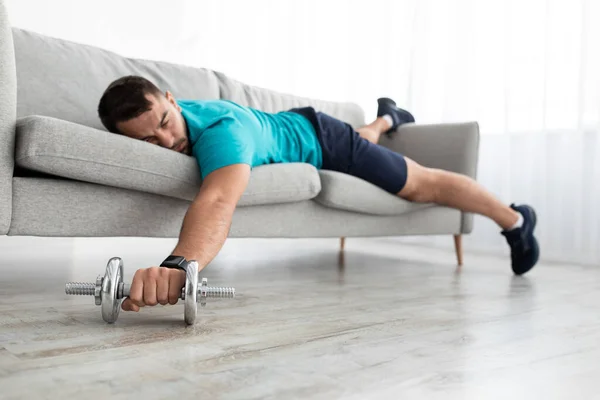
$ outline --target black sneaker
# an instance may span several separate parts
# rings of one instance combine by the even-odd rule
[[[392,127],[384,133],[389,136],[392,133],[401,125],[407,123],[414,123],[415,119],[413,115],[409,112],[396,106],[396,103],[392,99],[388,98],[378,98],[378,106],[377,117],[381,117],[387,114],[391,116],[393,123]]]
[[[502,231],[501,234],[505,236],[507,241],[511,248],[512,271],[517,275],[524,274],[534,267],[539,258],[539,248],[538,243],[534,235],[534,231],[537,220],[536,213],[532,207],[525,205],[517,206],[511,204],[511,208],[520,213],[523,217],[523,223],[521,227],[508,231]]]

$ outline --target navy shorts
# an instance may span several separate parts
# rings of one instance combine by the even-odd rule
[[[342,172],[365,180],[391,193],[396,194],[401,191],[407,181],[407,165],[403,155],[382,146],[374,144],[363,138],[348,124],[321,112],[316,112],[313,107],[293,108],[289,111],[298,113],[306,117],[315,128],[322,149],[323,157],[322,169]]]

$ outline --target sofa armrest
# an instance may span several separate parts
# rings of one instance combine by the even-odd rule
[[[0,235],[6,235],[10,228],[12,209],[12,187],[14,168],[14,158],[15,128],[17,111],[17,90],[15,57],[12,33],[4,1],[0,0]]]
[[[382,134],[379,144],[392,150],[401,153],[416,162],[424,166],[446,170],[466,175],[476,180],[479,148],[479,126],[477,122],[467,122],[465,123],[430,124],[429,125],[407,124],[400,126],[390,139]],[[473,216],[467,212],[462,214],[461,233],[471,233],[473,224]]]
[[[392,150],[401,153],[411,159],[424,166],[456,172],[475,178],[476,174],[479,143],[479,128],[476,122],[462,123],[434,124],[427,125],[407,124],[400,126],[390,139],[382,134],[379,144]]]

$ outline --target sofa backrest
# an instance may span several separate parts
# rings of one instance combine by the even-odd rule
[[[14,51],[11,31],[7,13],[3,0],[0,0],[0,235],[7,234],[10,226],[12,205],[12,181],[14,166],[14,152],[16,117],[16,96],[17,90]]]
[[[364,113],[358,105],[351,103],[320,101],[277,92],[244,84],[215,71],[163,62],[127,58],[104,49],[46,36],[13,27],[17,74],[17,116],[40,115],[53,117],[105,130],[97,115],[97,106],[102,93],[110,82],[124,75],[141,75],[151,80],[162,90],[170,90],[177,99],[225,99],[268,112],[275,112],[290,108],[309,105],[343,120],[356,127],[364,124]]]

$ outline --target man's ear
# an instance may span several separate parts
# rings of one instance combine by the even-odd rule
[[[165,96],[169,102],[179,110],[181,110],[174,97],[170,91],[166,91],[165,94]]]

